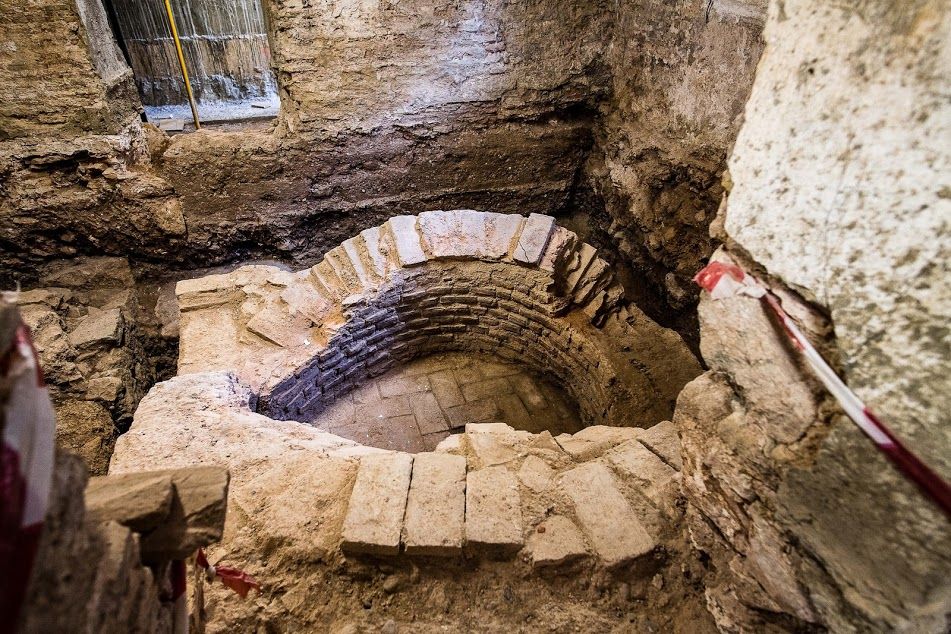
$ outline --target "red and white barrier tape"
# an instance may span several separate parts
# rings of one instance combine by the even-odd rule
[[[24,597],[44,523],[52,481],[55,452],[55,416],[29,329],[14,315],[16,331],[0,354],[0,382],[5,392],[5,402],[0,403],[0,562],[0,633],[14,629]]]
[[[234,591],[242,598],[246,598],[249,592],[253,588],[260,591],[260,585],[253,577],[238,569],[224,566],[214,566],[209,563],[203,549],[199,548],[196,559],[196,564],[201,568],[205,570],[208,581],[211,582],[216,578],[220,579],[224,585]]]
[[[947,516],[951,517],[951,488],[945,480],[908,449],[902,443],[886,425],[872,413],[858,397],[835,373],[783,309],[778,298],[757,280],[735,265],[721,262],[712,262],[693,277],[695,282],[710,294],[711,298],[715,300],[741,295],[762,299],[777,318],[781,326],[795,346],[802,352],[812,369],[826,388],[836,399],[845,412],[885,455],[899,471],[916,484],[920,490],[941,508]]]

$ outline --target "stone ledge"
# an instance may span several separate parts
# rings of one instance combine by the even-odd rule
[[[219,541],[223,532],[229,480],[228,469],[217,467],[196,467],[192,468],[102,476],[90,479],[86,492],[87,513],[90,520],[97,522],[115,522],[142,534],[140,547],[143,561],[156,562],[188,558],[199,548]]]

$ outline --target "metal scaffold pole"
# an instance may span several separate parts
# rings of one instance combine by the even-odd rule
[[[197,108],[190,83],[183,52],[171,5],[169,0],[164,0],[166,10],[172,35],[176,48],[182,74],[196,130],[200,129],[200,125]]]

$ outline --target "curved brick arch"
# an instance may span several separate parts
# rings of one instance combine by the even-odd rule
[[[644,557],[664,556],[657,547],[679,538],[680,449],[676,430],[667,418],[678,390],[701,370],[681,339],[624,302],[609,267],[585,244],[550,219],[455,211],[396,217],[341,244],[313,268],[293,273],[274,266],[244,266],[230,273],[179,282],[177,293],[182,313],[179,376],[154,386],[138,407],[130,430],[118,439],[110,472],[199,464],[225,464],[233,474],[229,499],[257,531],[295,543],[317,541],[329,552],[339,549],[345,556],[512,557],[540,573],[563,564],[622,568]],[[416,355],[449,349],[484,350],[552,373],[576,399],[589,426],[574,434],[529,433],[498,423],[470,424],[429,451],[411,454],[370,447],[289,418],[309,416],[362,381]],[[279,509],[288,492],[311,486],[317,495],[291,513]]]
[[[669,416],[680,388],[700,370],[678,335],[655,324],[636,308],[622,303],[623,293],[608,264],[598,257],[595,249],[545,215],[522,216],[459,210],[423,212],[417,216],[397,216],[340,244],[311,269],[292,273],[272,266],[245,266],[231,273],[180,282],[176,290],[182,314],[179,373],[232,370],[260,395],[260,411],[278,419],[307,419],[362,382],[420,355],[449,350],[478,350],[521,362],[552,376],[577,400],[585,423],[645,427]]]

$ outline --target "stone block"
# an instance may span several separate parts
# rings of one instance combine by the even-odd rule
[[[168,474],[151,472],[135,473],[94,477],[89,480],[85,493],[86,515],[88,520],[98,523],[109,521],[114,521],[139,533],[146,533],[156,528],[169,516],[175,494],[172,479]]]
[[[546,215],[531,213],[523,226],[516,245],[513,251],[513,259],[518,262],[534,265],[538,264],[553,232],[555,225],[554,218]]]
[[[407,554],[419,555],[452,556],[462,552],[464,536],[466,461],[465,457],[444,453],[420,453],[415,456],[411,483],[407,501],[403,532],[403,541]]]
[[[402,529],[412,471],[413,457],[404,453],[389,452],[380,454],[368,455],[362,458],[342,529],[342,547],[344,551],[383,555],[394,555],[399,553]]]
[[[77,348],[81,348],[101,343],[110,345],[120,343],[123,324],[123,319],[120,309],[101,310],[90,308],[89,312],[69,334],[68,338],[71,345]]]
[[[560,566],[577,560],[588,554],[586,543],[581,532],[570,519],[557,515],[548,518],[536,527],[529,535],[526,541],[526,556],[534,569]]]
[[[393,216],[386,223],[393,241],[398,261],[401,266],[408,266],[425,262],[427,257],[422,247],[419,235],[416,230],[416,216]]]
[[[372,285],[374,281],[374,277],[372,268],[368,268],[364,260],[363,255],[366,250],[362,248],[363,240],[357,237],[344,241],[341,246],[347,257],[351,267],[357,277],[361,287],[368,287]]]
[[[302,315],[316,325],[322,324],[325,318],[333,309],[333,304],[321,295],[311,283],[296,283],[287,286],[280,294],[281,299],[286,303],[291,315]]]
[[[681,445],[676,425],[671,421],[663,421],[647,429],[639,429],[637,437],[646,447],[656,454],[666,463],[679,472],[682,468]]]
[[[555,472],[546,462],[537,456],[529,455],[523,462],[521,467],[518,472],[518,477],[523,484],[536,493],[541,492],[549,488],[553,476]]]
[[[572,501],[577,518],[585,534],[600,557],[608,567],[620,566],[653,551],[656,546],[655,540],[647,531],[619,489],[615,478],[606,465],[595,462],[591,462],[579,466],[561,475],[559,481],[563,490]]]
[[[575,460],[581,462],[593,459],[599,456],[609,449],[622,443],[635,439],[641,430],[637,428],[628,428],[604,426],[590,426],[574,434],[562,434],[554,438],[561,448]]]
[[[144,562],[153,562],[187,558],[198,549],[220,540],[223,532],[229,483],[229,474],[226,468],[210,466],[169,470],[154,473],[165,474],[171,477],[176,493],[167,520],[142,539],[141,548]]]
[[[451,434],[439,442],[433,451],[439,453],[447,453],[459,455],[463,455],[464,451],[462,446],[463,434]]]
[[[464,446],[474,466],[480,469],[491,466],[509,463],[519,458],[519,447],[521,436],[510,427],[502,423],[472,424],[466,424],[466,431],[464,435]]]
[[[468,473],[466,483],[465,535],[467,551],[485,555],[512,555],[522,547],[523,542],[521,512],[521,500],[516,476],[505,467],[492,467]]]
[[[282,347],[295,347],[303,344],[306,339],[307,328],[291,319],[285,312],[274,306],[268,306],[257,312],[246,324],[247,330],[270,342]]]
[[[666,509],[675,502],[679,489],[678,473],[652,452],[637,441],[630,441],[617,446],[603,456],[620,477],[634,486],[659,507]]]
[[[370,262],[373,271],[379,278],[385,278],[389,268],[389,262],[386,256],[381,249],[380,239],[381,231],[381,227],[374,227],[369,229],[363,230],[360,234],[366,254]]]

